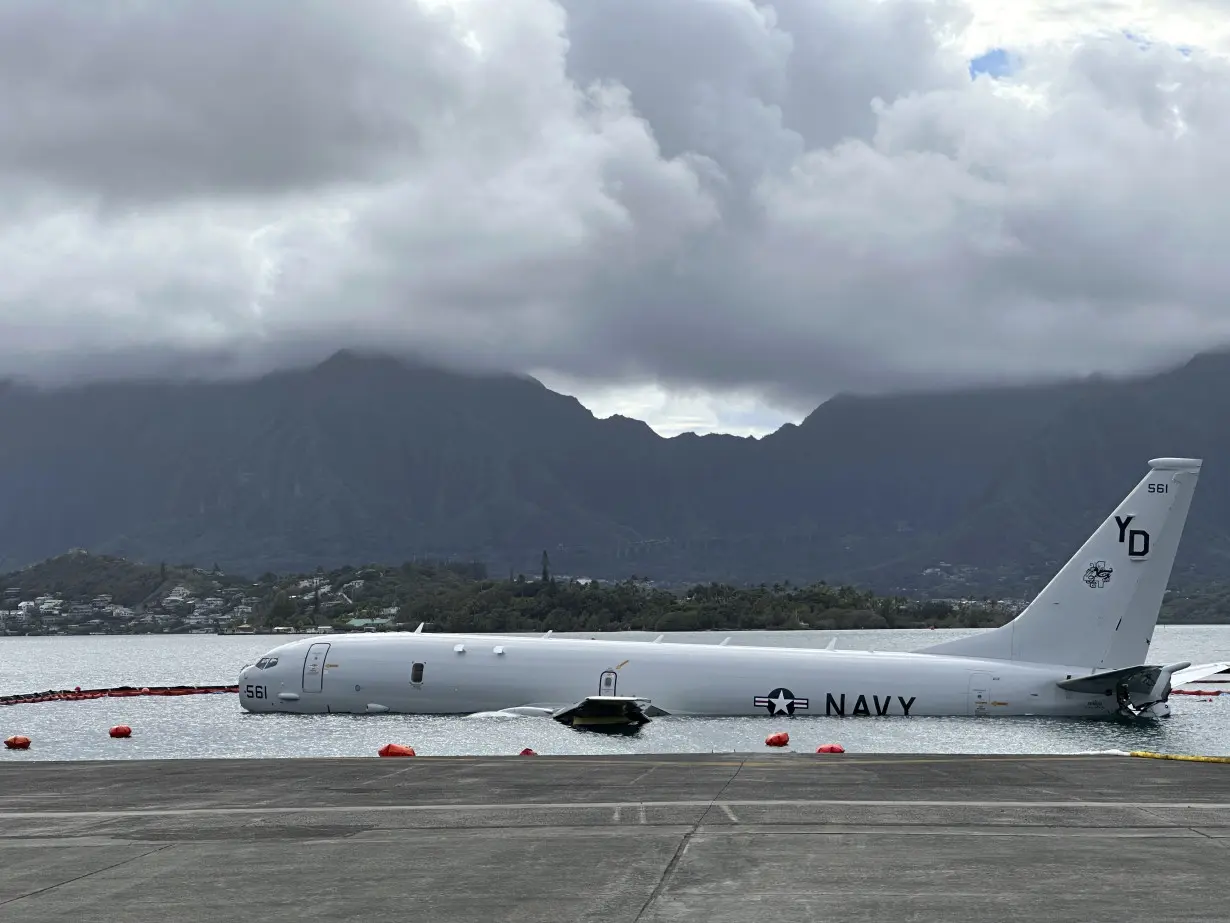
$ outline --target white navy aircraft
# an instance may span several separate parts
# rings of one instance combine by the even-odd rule
[[[447,634],[412,632],[313,636],[283,644],[240,672],[238,693],[242,707],[255,713],[458,714],[548,715],[570,726],[599,729],[634,728],[657,716],[993,716],[1166,717],[1171,686],[1197,681],[1225,669],[1230,663],[1147,663],[1150,644],[1200,470],[1199,459],[1160,458],[1150,461],[1147,474],[1017,618],[1003,626],[909,652],[759,647],[718,644],[560,638],[550,636]]]

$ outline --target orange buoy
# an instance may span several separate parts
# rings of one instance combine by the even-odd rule
[[[31,743],[30,739],[22,734],[8,737],[4,742],[7,749],[19,749],[23,750],[29,748]]]
[[[786,732],[774,732],[766,737],[765,742],[766,746],[779,747],[786,746],[789,741],[789,734]]]
[[[390,743],[382,747],[378,752],[380,757],[414,757],[416,754],[414,749],[403,745]]]
[[[538,754],[532,749],[527,747],[522,750],[519,755],[526,756],[534,756]]]
[[[130,726],[124,725],[118,725],[110,728],[109,733],[110,737],[115,738],[127,738],[131,736],[132,730]]]
[[[820,746],[816,750],[817,753],[844,753],[845,751],[841,745],[837,744],[825,744]]]

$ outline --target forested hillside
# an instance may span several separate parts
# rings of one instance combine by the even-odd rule
[[[193,595],[200,597],[195,606],[219,629],[247,624],[255,628],[296,627],[406,629],[422,623],[431,631],[670,631],[986,627],[1005,623],[1027,602],[1008,599],[935,599],[882,595],[852,586],[782,584],[742,586],[714,583],[666,588],[635,578],[612,582],[586,582],[554,577],[547,564],[538,574],[491,577],[480,563],[406,563],[399,566],[350,566],[298,575],[264,574],[258,580],[197,568],[142,565],[122,559],[75,553],[1,576],[10,607],[54,594],[64,600],[63,612],[102,596],[131,611],[111,613],[93,612],[109,631],[189,630]],[[1171,593],[1163,607],[1161,621],[1189,623],[1230,622],[1230,588],[1216,584],[1203,590]],[[190,592],[187,601],[171,596],[177,589]]]
[[[1034,593],[1160,455],[1201,455],[1207,461],[1173,578],[1179,588],[1230,578],[1230,357],[1212,354],[1148,378],[883,397],[836,397],[804,419],[761,439],[686,435],[667,440],[626,417],[598,420],[579,403],[524,377],[465,375],[341,352],[320,366],[243,381],[211,383],[131,382],[39,391],[12,384],[0,390],[0,569],[13,569],[78,548],[150,561],[192,561],[233,573],[308,572],[361,560],[390,564],[417,559],[480,561],[494,574],[534,570],[545,547],[559,574],[620,579],[636,574],[674,583],[852,583],[890,594],[1015,597]]]

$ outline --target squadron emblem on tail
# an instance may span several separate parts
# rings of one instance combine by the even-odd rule
[[[1114,569],[1108,567],[1104,559],[1091,564],[1085,572],[1083,578],[1084,582],[1090,587],[1095,589],[1104,587],[1110,580]]]

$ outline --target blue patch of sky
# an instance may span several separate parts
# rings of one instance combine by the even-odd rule
[[[1154,43],[1150,40],[1129,30],[1123,30],[1122,33],[1128,40],[1134,43],[1143,50],[1151,47]],[[1186,45],[1177,45],[1173,48],[1185,57],[1190,57],[1193,50],[1192,46]]]
[[[983,74],[995,78],[1005,77],[1012,73],[1016,61],[1004,48],[993,48],[969,61],[969,70],[971,78],[975,78]]]
[[[971,79],[975,79],[981,75],[997,79],[1009,76],[1016,70],[1020,62],[1018,58],[1005,49],[996,47],[989,49],[980,55],[970,59],[968,66]],[[1154,43],[1143,36],[1128,30],[1122,30],[1122,35],[1143,50],[1150,48]],[[1192,45],[1176,45],[1174,49],[1186,57],[1190,57],[1193,51]]]

